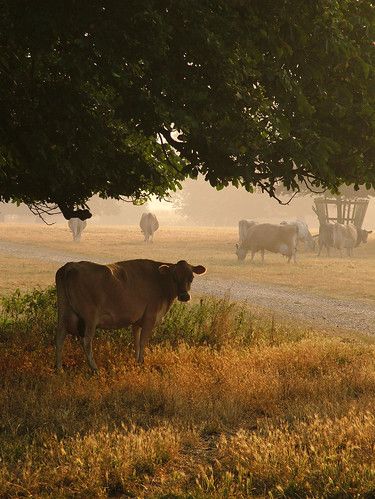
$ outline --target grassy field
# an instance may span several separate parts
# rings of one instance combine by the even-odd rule
[[[352,338],[329,338],[297,325],[292,327],[252,313],[247,308],[222,300],[205,299],[203,303],[177,304],[155,333],[143,367],[134,364],[129,332],[99,332],[95,342],[95,354],[101,373],[90,375],[77,340],[67,341],[64,358],[65,372],[54,374],[52,339],[56,320],[53,292],[34,292],[28,295],[15,294],[4,302],[0,331],[0,497],[131,497],[180,498],[237,497],[373,497],[375,489],[375,418],[373,411],[375,400],[375,346]]]
[[[0,240],[38,246],[42,250],[46,249],[66,253],[83,253],[93,259],[103,259],[109,262],[134,258],[148,258],[164,261],[174,262],[180,259],[185,259],[194,264],[204,264],[208,269],[208,276],[240,280],[280,284],[327,295],[359,298],[373,301],[375,297],[375,239],[355,250],[355,257],[350,259],[336,255],[332,258],[323,257],[317,258],[314,254],[301,251],[297,265],[288,265],[280,255],[267,254],[265,266],[260,264],[259,257],[253,265],[247,261],[243,264],[238,263],[233,250],[238,237],[236,228],[207,228],[163,227],[155,234],[155,243],[147,245],[143,243],[142,236],[138,227],[112,227],[88,226],[80,243],[73,243],[68,228],[59,224],[53,226],[0,224]],[[27,261],[8,255],[0,257],[0,264],[3,278],[0,284],[0,293],[14,288],[14,283],[18,281],[23,290],[39,284],[46,285],[53,282],[54,272],[62,264],[33,260]]]
[[[0,498],[27,497],[93,497],[186,498],[309,497],[314,498],[375,497],[375,413],[375,340],[372,336],[317,330],[308,325],[275,321],[270,314],[230,301],[208,298],[174,306],[154,334],[142,368],[134,363],[129,331],[99,332],[94,342],[94,354],[101,371],[95,377],[89,372],[78,340],[68,337],[64,352],[64,373],[56,374],[53,367],[53,340],[56,323],[55,290],[9,293],[12,289],[51,285],[58,263],[1,254],[0,292],[2,296],[0,323]],[[237,235],[235,229],[161,228],[153,245],[145,245],[137,228],[89,227],[80,244],[74,244],[66,227],[20,226],[0,225],[0,240],[29,245],[64,254],[82,253],[108,261],[144,257],[170,262],[183,258],[207,265],[210,277],[270,282],[323,293],[373,300],[375,240],[357,251],[355,259],[320,258],[304,252],[296,266],[288,265],[281,257],[267,254],[266,265],[237,264],[233,249]]]

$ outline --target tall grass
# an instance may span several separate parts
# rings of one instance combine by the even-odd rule
[[[18,292],[3,299],[0,326],[0,497],[252,497],[336,497],[371,496],[375,490],[374,457],[375,418],[372,412],[375,400],[374,347],[352,340],[324,337],[298,326],[291,327],[226,300],[204,299],[190,305],[176,304],[155,333],[143,367],[134,364],[129,331],[100,331],[95,342],[95,354],[101,372],[94,376],[89,373],[79,343],[73,339],[67,342],[64,359],[66,368],[62,375],[53,371],[53,336],[56,318],[54,288],[22,294]]]

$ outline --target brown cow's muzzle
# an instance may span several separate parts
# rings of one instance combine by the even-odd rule
[[[180,293],[177,298],[178,298],[178,300],[182,302],[186,302],[190,301],[190,294],[187,292],[182,292],[184,293]]]

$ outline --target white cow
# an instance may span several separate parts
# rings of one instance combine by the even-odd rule
[[[86,221],[82,221],[81,219],[77,218],[70,218],[68,222],[69,229],[71,230],[73,237],[74,242],[79,242],[81,238],[82,233],[86,226]]]
[[[259,251],[261,252],[262,262],[264,262],[264,256],[265,250],[272,252],[281,254],[288,257],[288,262],[290,262],[293,257],[294,262],[296,262],[297,239],[297,230],[296,226],[290,225],[278,225],[265,223],[263,224],[256,224],[248,230],[246,238],[243,241],[236,245],[236,253],[239,261],[244,260],[248,252],[251,251],[251,262],[253,260],[255,253]]]
[[[297,220],[289,221],[285,221],[281,222],[281,225],[292,225],[297,227],[297,230],[298,242],[303,242],[308,249],[313,250],[315,249],[315,241],[309,230],[308,225],[303,221],[299,219],[295,219]]]
[[[239,243],[242,243],[246,238],[249,229],[255,225],[256,223],[255,221],[245,220],[247,219],[243,219],[238,222],[239,236]]]
[[[144,236],[144,241],[148,243],[151,238],[151,241],[149,242],[153,242],[153,237],[154,233],[159,227],[159,223],[156,217],[153,213],[143,213],[140,222],[140,227],[142,232]]]
[[[348,256],[353,256],[353,249],[358,246],[362,243],[367,243],[368,235],[372,233],[372,231],[368,231],[364,229],[357,228],[354,224],[350,223],[346,225],[339,223],[335,223],[333,226],[333,230],[332,239],[333,247],[337,248],[340,252],[340,256],[342,256],[342,250],[346,248]]]

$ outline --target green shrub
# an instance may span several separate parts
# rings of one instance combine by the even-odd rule
[[[2,315],[15,321],[25,319],[36,319],[47,315],[50,316],[56,314],[56,290],[54,286],[43,289],[35,288],[29,292],[22,293],[18,288],[12,293],[1,298]]]
[[[28,337],[31,342],[32,337],[38,336],[38,341],[49,341],[53,336],[57,320],[56,291],[55,287],[52,286],[45,289],[36,288],[28,292],[22,292],[18,289],[9,295],[1,297],[0,332],[0,341],[6,341],[16,335],[23,335]]]
[[[227,298],[220,298],[206,297],[197,302],[185,303],[175,302],[160,324],[155,328],[152,338],[152,344],[168,344],[175,346],[183,342],[191,346],[206,345],[216,349],[226,345],[246,346],[264,344],[278,344],[288,341],[295,341],[306,336],[305,330],[298,329],[292,330],[281,323],[276,323],[272,315],[253,313],[245,303],[232,302]],[[56,293],[55,287],[49,287],[45,289],[36,289],[23,293],[18,288],[11,294],[1,298],[1,306],[0,335],[10,330],[30,332],[30,328],[50,337],[56,328],[57,318]],[[101,331],[97,334],[125,345],[131,345],[133,340],[130,329],[122,329],[111,331]]]

